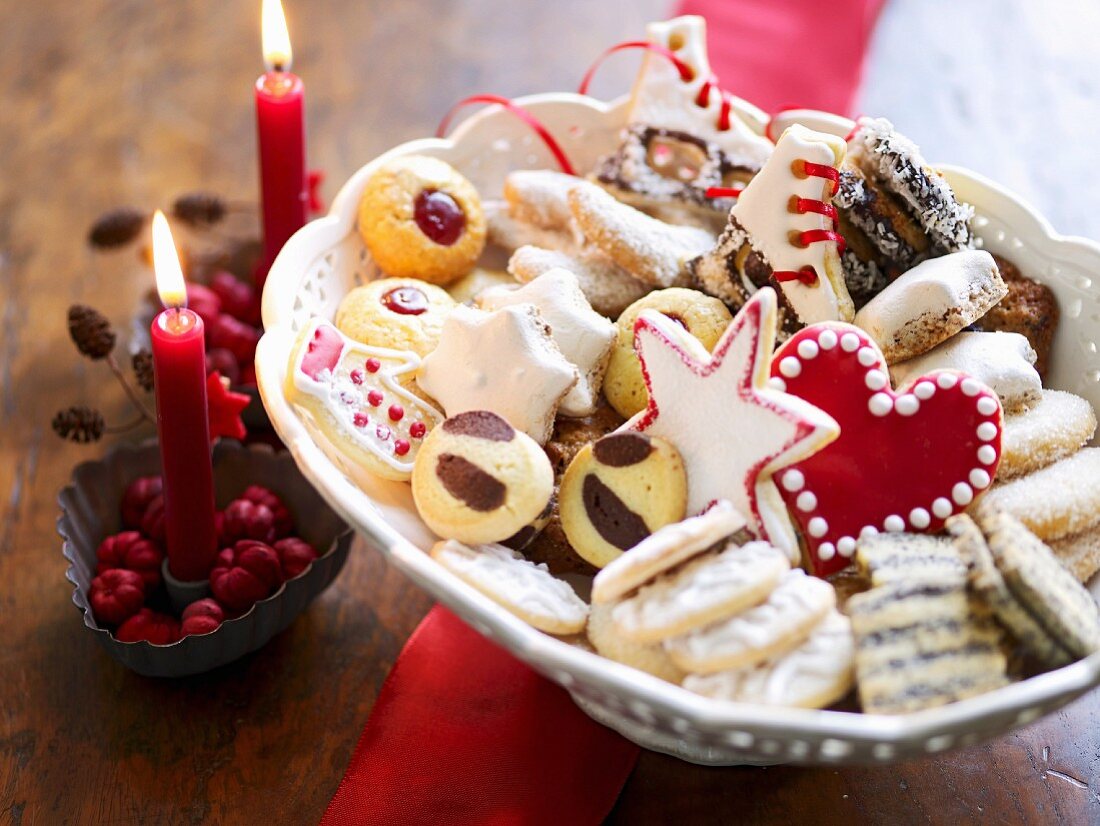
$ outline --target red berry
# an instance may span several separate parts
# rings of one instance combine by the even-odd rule
[[[220,297],[222,305],[222,311],[245,323],[258,326],[260,322],[260,307],[257,293],[253,286],[237,278],[230,273],[222,271],[214,275],[210,282],[210,289]]]
[[[277,538],[288,536],[293,530],[294,526],[292,517],[281,498],[268,488],[258,485],[253,485],[246,488],[241,494],[239,498],[264,505],[272,512]]]
[[[410,443],[406,440],[402,439],[396,439],[394,445],[394,451],[396,455],[403,456],[407,454],[411,447]]]
[[[426,433],[427,428],[424,422],[418,421],[410,424],[409,431],[411,436],[418,439],[423,437]]]
[[[376,358],[367,358],[365,365],[366,369],[371,373],[376,373],[380,370],[381,365],[380,361]]]
[[[150,476],[139,478],[129,484],[122,497],[121,506],[122,523],[125,528],[136,528],[140,527],[144,515],[152,499],[162,493],[163,484],[161,476]]]
[[[391,429],[385,425],[379,425],[376,429],[376,436],[383,441],[387,441],[391,435]]]
[[[154,611],[148,608],[142,608],[139,612],[127,619],[115,632],[115,638],[123,642],[131,642],[146,641],[152,644],[161,645],[167,645],[176,642],[180,639],[180,624],[174,617]]]
[[[317,554],[313,547],[298,537],[288,537],[275,542],[274,549],[278,553],[284,578],[290,579],[299,575],[317,558]]]
[[[390,419],[395,422],[400,421],[404,415],[404,410],[402,406],[398,404],[392,404],[387,411]]]
[[[365,427],[369,422],[369,417],[365,414],[361,412],[356,412],[353,416],[353,422],[356,427]]]
[[[187,307],[201,317],[205,325],[212,325],[222,311],[222,301],[218,294],[205,285],[192,282],[187,282]]]
[[[364,376],[362,370],[356,369],[350,372],[349,376],[354,385],[362,385],[364,380]]]
[[[210,575],[210,587],[214,596],[221,604],[234,611],[245,611],[256,602],[269,596],[278,588],[282,581],[282,571],[278,554],[267,544],[251,540],[243,540],[220,552]]]
[[[225,613],[221,605],[215,600],[211,598],[203,598],[192,603],[183,610],[181,620],[181,636],[206,634],[216,630],[225,619]]]
[[[370,404],[376,407],[380,405],[384,399],[383,394],[377,390],[371,390],[368,394],[367,399]]]
[[[269,543],[277,539],[274,514],[268,506],[245,499],[236,499],[225,508],[222,532],[226,541],[232,543],[245,538]]]
[[[160,584],[163,555],[157,544],[146,538],[136,531],[127,531],[105,538],[97,550],[97,574],[102,574],[109,570],[124,569],[138,573],[144,581],[147,590],[151,590]]]
[[[119,568],[105,571],[94,578],[91,582],[89,590],[89,601],[94,615],[99,622],[110,625],[122,623],[141,609],[145,599],[145,588],[143,578],[134,571]]]
[[[166,536],[164,506],[164,500],[163,495],[158,495],[150,501],[141,522],[141,531],[147,537],[162,545],[165,541]]]
[[[240,381],[241,369],[237,359],[231,351],[223,347],[215,347],[206,352],[206,374],[216,371],[230,380],[231,385],[237,385]]]
[[[222,314],[210,326],[208,334],[212,348],[224,348],[230,351],[237,360],[240,365],[251,364],[254,360],[256,346],[260,337],[260,331],[256,328],[239,320],[229,314]]]

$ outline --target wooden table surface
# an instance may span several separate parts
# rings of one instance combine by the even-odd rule
[[[54,410],[82,401],[98,404],[116,421],[126,408],[100,365],[79,361],[66,338],[65,309],[72,301],[92,302],[124,329],[150,276],[129,253],[93,256],[83,243],[89,221],[108,207],[129,203],[152,208],[191,188],[213,189],[233,198],[253,199],[256,190],[251,85],[260,68],[257,1],[197,0],[186,3],[36,1],[6,4],[0,32],[0,412],[0,502],[4,508],[0,555],[0,823],[308,823],[317,821],[334,791],[388,669],[431,602],[368,548],[357,546],[341,578],[293,626],[258,653],[209,675],[174,682],[140,678],[115,665],[86,633],[72,604],[54,529],[56,493],[75,464],[104,450],[61,443],[49,429]],[[573,87],[588,60],[606,44],[640,34],[644,21],[665,11],[659,0],[562,0],[552,3],[344,0],[288,0],[297,67],[307,82],[311,161],[329,172],[329,193],[360,164],[391,144],[429,132],[450,103],[472,92],[516,93]],[[1094,694],[1048,719],[985,746],[892,767],[870,769],[700,768],[655,754],[643,754],[612,815],[611,822],[931,821],[1100,822],[1100,695]],[[626,89],[635,63],[625,57],[608,66],[598,93]],[[937,135],[937,124],[914,122],[913,109],[898,114],[909,130]]]

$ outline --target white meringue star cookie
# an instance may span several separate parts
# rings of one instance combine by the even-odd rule
[[[578,379],[577,369],[568,361],[554,342],[549,325],[533,304],[519,304],[488,312],[461,305],[455,308],[444,324],[437,348],[424,358],[417,376],[418,385],[442,406],[448,418],[469,410],[487,410],[495,413],[543,445],[549,439],[557,407]]]
[[[593,310],[580,287],[577,276],[565,269],[557,268],[549,271],[520,287],[501,286],[488,289],[479,294],[476,304],[482,309],[489,311],[524,303],[534,304],[551,328],[551,336],[566,359],[577,368],[579,380],[562,400],[559,411],[563,415],[577,417],[589,416],[598,406],[600,388],[617,333],[615,325]]]
[[[771,152],[772,143],[751,127],[753,121],[761,132],[768,119],[765,113],[743,100],[730,96],[731,115],[728,129],[719,129],[722,104],[720,89],[710,88],[705,107],[698,104],[704,85],[713,80],[706,45],[706,20],[700,16],[690,15],[648,24],[647,40],[670,50],[693,70],[693,78],[685,82],[676,66],[663,55],[647,52],[633,88],[627,122],[685,132],[715,144],[736,164],[758,169]]]
[[[775,337],[777,297],[771,288],[762,288],[742,308],[710,353],[677,323],[654,311],[643,311],[635,326],[635,342],[649,391],[649,406],[622,426],[667,439],[680,451],[688,477],[688,513],[698,513],[716,500],[727,499],[748,519],[748,529],[798,560],[798,541],[772,476],[778,470],[811,455],[839,436],[839,427],[832,417],[801,399],[766,386]]]

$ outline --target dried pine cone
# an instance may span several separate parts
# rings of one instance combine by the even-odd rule
[[[132,355],[132,367],[136,380],[141,388],[147,392],[153,392],[155,383],[152,353],[147,349],[143,348]]]
[[[206,226],[215,224],[221,221],[225,216],[227,209],[223,200],[215,194],[202,192],[194,192],[178,197],[173,205],[173,214],[175,218],[194,226]]]
[[[99,411],[82,405],[77,405],[58,412],[52,421],[52,428],[61,438],[80,443],[97,441],[102,437],[104,429],[104,420]]]
[[[107,319],[94,308],[83,305],[71,305],[68,312],[68,327],[71,338],[82,355],[94,360],[106,358],[113,351],[116,341],[116,335]]]
[[[133,208],[123,207],[103,214],[91,227],[88,237],[88,242],[91,246],[103,249],[119,247],[128,244],[136,238],[142,227],[146,218],[145,214]]]

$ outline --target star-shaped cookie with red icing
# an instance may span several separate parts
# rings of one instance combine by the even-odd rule
[[[771,477],[779,470],[808,457],[838,437],[839,429],[832,417],[805,401],[767,386],[776,330],[777,298],[771,287],[757,291],[732,321],[711,352],[673,320],[654,311],[643,311],[635,325],[635,341],[649,395],[649,406],[623,426],[669,440],[681,453],[689,480],[688,513],[699,513],[716,500],[729,499],[745,517],[751,531],[797,558],[798,543],[782,499]]]

